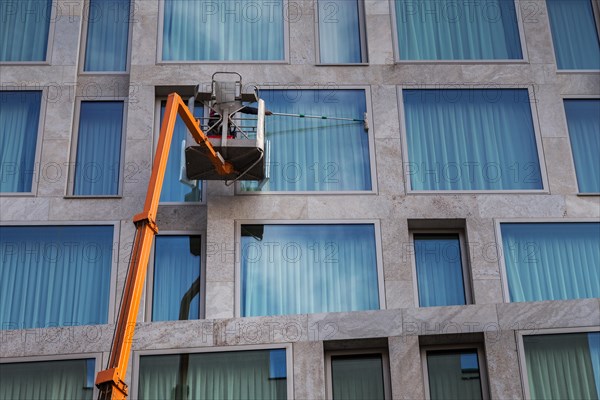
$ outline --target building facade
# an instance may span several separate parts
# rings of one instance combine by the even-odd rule
[[[94,376],[107,362],[135,231],[132,219],[144,202],[166,95],[174,91],[189,97],[195,85],[209,87],[215,71],[240,72],[247,88],[256,86],[270,111],[357,119],[349,121],[267,116],[269,179],[261,183],[208,181],[191,188],[179,182],[180,143],[186,132],[177,127],[158,215],[159,231],[151,258],[127,376],[131,398],[356,398],[494,398],[600,398],[600,58],[598,1],[583,0],[489,0],[472,2],[387,0],[228,0],[224,1],[128,0],[1,0],[0,41],[1,235],[0,292],[1,399],[95,398]]]

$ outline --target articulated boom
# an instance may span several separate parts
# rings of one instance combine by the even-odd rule
[[[132,219],[136,227],[135,239],[131,256],[122,300],[116,326],[107,369],[99,372],[96,379],[96,386],[100,389],[99,400],[115,400],[126,399],[129,390],[125,382],[125,376],[130,355],[133,336],[147,269],[153,239],[158,230],[156,223],[156,216],[170,148],[177,115],[181,117],[198,146],[204,149],[203,154],[212,164],[217,174],[221,176],[230,176],[235,172],[234,167],[217,152],[201,129],[198,123],[186,105],[178,94],[174,93],[168,96],[165,114],[161,127],[159,139],[143,211]]]

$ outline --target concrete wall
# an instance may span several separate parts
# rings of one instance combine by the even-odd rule
[[[78,72],[84,3],[58,0],[49,65],[0,65],[1,89],[21,88],[44,89],[46,94],[41,151],[33,195],[0,197],[1,223],[66,223],[70,221],[117,222],[119,237],[118,274],[114,293],[121,293],[127,266],[127,246],[135,232],[130,218],[141,209],[152,162],[157,87],[186,86],[209,82],[214,71],[238,71],[245,81],[268,85],[326,86],[331,84],[369,86],[372,111],[369,134],[374,136],[377,193],[360,195],[238,195],[218,182],[208,182],[206,205],[160,206],[158,223],[162,230],[190,230],[206,232],[206,320],[151,323],[141,321],[135,337],[134,351],[264,344],[269,343],[293,343],[294,389],[296,399],[325,397],[323,341],[388,337],[393,398],[410,399],[424,397],[418,336],[484,332],[490,392],[493,398],[522,398],[523,391],[517,356],[516,330],[600,326],[600,304],[598,299],[571,301],[506,304],[502,292],[500,256],[496,250],[495,222],[499,219],[531,219],[600,218],[600,197],[578,195],[562,100],[566,96],[600,96],[600,80],[597,73],[557,73],[544,0],[519,0],[520,24],[525,40],[523,50],[527,61],[508,63],[395,63],[391,10],[394,4],[384,0],[365,0],[369,66],[315,66],[315,6],[313,0],[292,1],[299,11],[289,19],[289,63],[255,64],[157,64],[159,0],[134,1],[132,20],[131,66],[125,75],[85,75]],[[399,112],[398,87],[426,85],[435,88],[449,85],[528,88],[534,93],[533,116],[539,129],[547,186],[542,194],[407,194]],[[255,318],[235,318],[235,224],[236,220],[380,220],[385,302],[380,311]],[[90,100],[99,97],[128,96],[125,150],[125,173],[122,197],[110,199],[65,198],[75,107],[77,96]],[[455,219],[463,221],[468,242],[474,304],[462,307],[416,308],[411,260],[404,245],[409,242],[409,219]],[[94,327],[73,327],[18,331],[0,331],[3,358],[79,353],[108,353],[113,325]],[[57,174],[50,166],[62,166]]]

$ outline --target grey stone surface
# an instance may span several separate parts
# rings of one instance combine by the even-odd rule
[[[495,305],[478,305],[433,307],[413,308],[403,309],[402,315],[403,335],[429,335],[452,334],[483,332],[493,328],[497,329],[498,323],[498,319]]]
[[[324,399],[326,391],[325,386],[323,342],[300,342],[293,345],[294,370],[293,369],[294,385],[294,399],[313,400]]]
[[[488,373],[488,381],[491,399],[523,399],[522,381],[520,373],[516,340],[514,331],[503,331],[489,332],[485,336],[485,345],[486,365]]]
[[[392,335],[400,335],[402,332],[402,312],[399,310],[387,310],[383,311],[368,311],[339,313],[309,314],[308,318],[309,340],[314,340],[318,341],[327,340],[336,340],[358,338],[365,338],[386,337]]]
[[[600,324],[600,308],[598,303],[598,299],[583,299],[579,300],[553,301],[497,304],[498,319],[501,329],[506,330],[536,330],[549,328],[599,326]]]
[[[233,345],[253,345],[275,343],[285,343],[306,342],[313,333],[310,328],[307,322],[307,315],[300,315],[257,317],[238,318],[215,321],[214,330],[214,342],[216,346]]]
[[[419,340],[417,336],[395,336],[388,339],[389,345],[390,367],[392,397],[394,400],[399,399],[405,400],[420,399],[425,398],[424,380],[420,353]]]

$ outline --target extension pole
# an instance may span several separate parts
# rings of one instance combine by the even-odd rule
[[[273,112],[272,115],[277,116],[296,117],[303,118],[320,119],[327,120],[325,119],[332,120],[339,120],[357,122],[363,122],[366,120],[362,119],[347,118],[337,117],[317,116],[313,115],[298,114],[284,113],[279,113]]]

